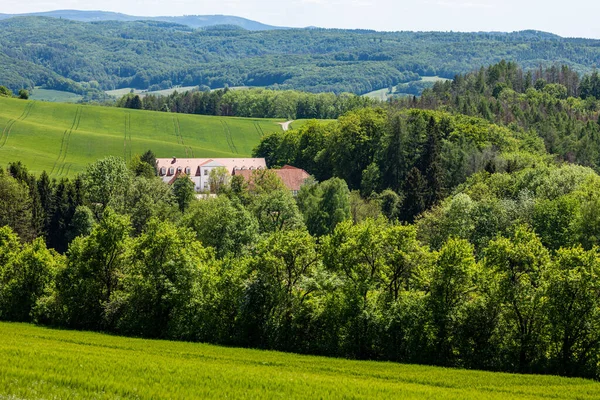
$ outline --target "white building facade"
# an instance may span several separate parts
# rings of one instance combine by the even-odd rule
[[[179,176],[183,174],[187,175],[194,183],[196,192],[206,191],[210,191],[210,186],[209,177],[212,170],[218,168],[224,168],[230,176],[236,171],[267,169],[265,158],[180,158],[172,157],[174,158],[156,158],[158,173],[165,183],[171,183]]]

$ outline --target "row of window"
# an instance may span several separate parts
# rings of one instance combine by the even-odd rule
[[[168,174],[167,173],[167,168],[165,167],[161,167],[160,170],[160,175],[162,176],[166,175],[174,175],[175,173],[175,168],[173,167],[168,168]],[[191,168],[186,166],[185,170],[185,174],[189,176],[190,174],[191,176]],[[248,169],[244,166],[240,168],[234,166],[234,170],[244,170]],[[209,175],[209,169],[204,169],[204,175],[207,176]],[[183,171],[181,167],[177,167],[177,173],[181,173]],[[250,167],[249,170],[256,170],[255,167]],[[262,169],[262,167],[258,167],[257,169]],[[199,176],[199,173],[195,174]]]

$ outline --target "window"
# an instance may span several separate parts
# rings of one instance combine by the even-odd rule
[[[190,175],[191,171],[190,167],[186,167],[185,169],[185,173],[188,175]]]
[[[298,193],[298,190],[292,190],[292,193],[294,197],[296,197]]]
[[[175,168],[171,167],[169,169],[169,175],[173,175],[174,173],[174,169]]]
[[[166,169],[165,167],[161,167],[160,171],[160,175],[165,175],[166,173]]]
[[[208,169],[204,169],[204,174],[206,177],[209,173],[209,170]]]

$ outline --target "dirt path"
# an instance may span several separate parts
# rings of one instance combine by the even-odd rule
[[[288,131],[291,123],[295,121],[291,120],[286,122],[280,123],[279,123],[284,131]]]

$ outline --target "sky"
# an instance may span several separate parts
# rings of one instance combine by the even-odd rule
[[[272,25],[295,27],[315,26],[329,28],[354,28],[390,31],[406,30],[417,31],[510,31],[530,29],[545,31],[568,37],[584,37],[600,39],[600,25],[597,21],[600,14],[600,1],[594,0],[372,0],[177,0],[0,0],[0,13],[23,13],[67,9],[112,11],[139,16],[164,16],[221,14],[239,16]]]

